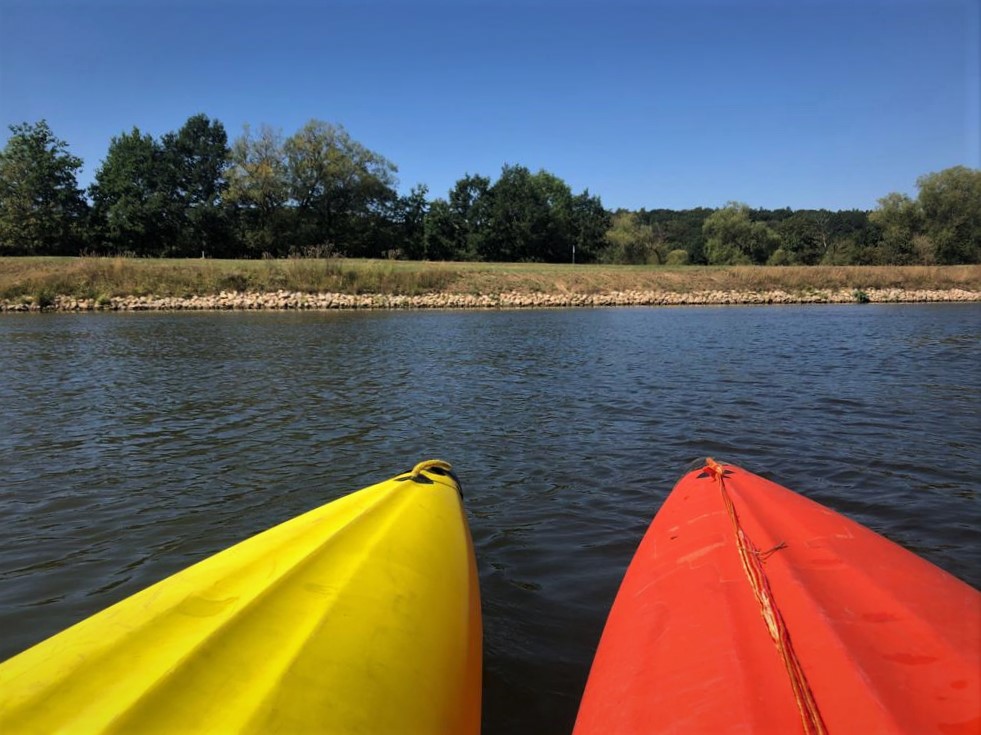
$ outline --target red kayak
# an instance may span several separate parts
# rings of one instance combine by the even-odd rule
[[[804,733],[808,735],[894,733],[981,734],[981,594],[972,587],[859,524],[774,483],[732,465],[721,466],[709,459],[705,467],[684,475],[657,514],[629,566],[605,626],[579,709],[574,735],[629,733]]]

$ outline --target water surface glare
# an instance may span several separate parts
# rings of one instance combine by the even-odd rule
[[[981,304],[596,309],[592,310],[324,313],[53,314],[0,316],[0,660],[218,550],[347,492],[386,478],[427,457],[451,460],[462,480],[480,569],[485,631],[484,733],[569,733],[606,613],[637,543],[667,492],[692,461],[710,454],[770,477],[881,532],[977,587],[981,584],[981,418]]]

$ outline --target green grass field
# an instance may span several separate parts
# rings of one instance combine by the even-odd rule
[[[216,294],[222,291],[267,292],[283,290],[308,293],[381,294],[417,295],[438,292],[480,294],[497,294],[512,291],[553,294],[579,293],[588,294],[635,290],[681,293],[717,290],[737,292],[775,290],[797,293],[815,290],[888,288],[981,290],[981,266],[824,266],[794,267],[628,266],[521,263],[472,263],[334,259],[303,259],[247,260],[24,257],[0,257],[0,298],[9,301],[26,298],[45,300],[58,296],[93,299],[133,296],[185,297]]]

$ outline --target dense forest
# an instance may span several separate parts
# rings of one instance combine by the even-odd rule
[[[444,197],[431,198],[424,184],[398,194],[395,164],[353,139],[342,126],[313,120],[288,138],[269,126],[246,130],[230,144],[222,122],[195,114],[179,129],[157,139],[135,128],[113,138],[87,192],[78,186],[77,175],[83,163],[44,121],[15,125],[0,155],[0,255],[109,255],[244,258],[299,256],[335,256],[439,260],[520,261],[645,264],[948,264],[981,262],[981,171],[959,166],[920,177],[916,199],[894,192],[883,197],[874,211],[764,210],[733,201],[721,209],[610,211],[589,190],[576,194],[558,175],[505,164],[497,179],[466,173]]]

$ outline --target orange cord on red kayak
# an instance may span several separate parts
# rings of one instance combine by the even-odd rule
[[[786,545],[782,543],[765,552],[761,552],[743,530],[734,506],[725,485],[725,468],[710,458],[706,458],[706,471],[715,478],[734,529],[740,560],[755,595],[760,605],[763,618],[769,632],[785,664],[800,714],[804,733],[808,735],[827,735],[826,728],[802,667],[794,651],[789,633],[777,606],[762,562],[771,554]]]

